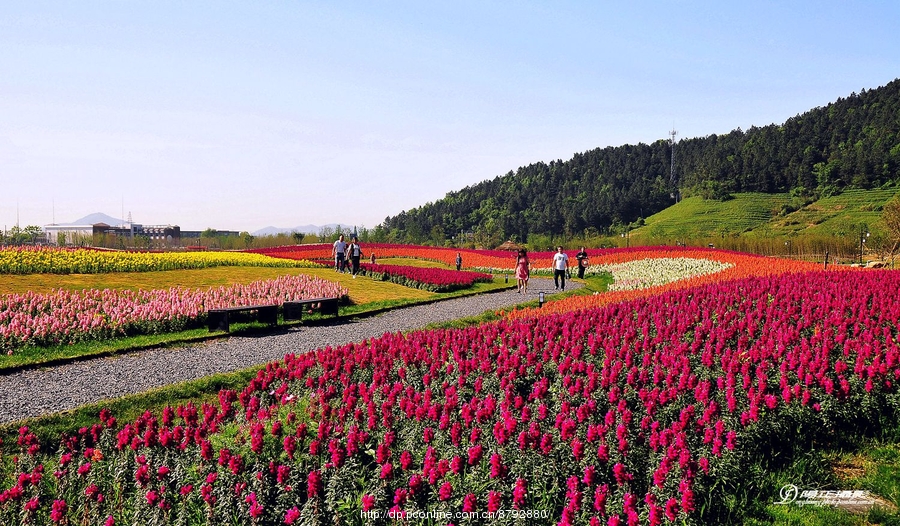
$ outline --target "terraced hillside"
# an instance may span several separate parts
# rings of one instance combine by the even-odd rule
[[[740,236],[751,238],[813,235],[842,237],[852,233],[862,224],[872,227],[877,223],[884,205],[898,193],[900,189],[893,187],[873,190],[850,190],[804,205],[803,201],[787,194],[735,193],[731,199],[722,201],[706,200],[698,196],[690,197],[646,219],[645,225],[630,232],[635,242],[658,243],[671,243],[677,241]]]
[[[751,231],[771,223],[783,207],[791,202],[789,194],[738,193],[733,198],[724,201],[706,200],[698,196],[689,197],[674,205],[647,218],[644,226],[633,231],[632,235],[644,239],[660,241],[692,239],[737,234]]]
[[[883,206],[899,192],[897,188],[872,190],[848,190],[838,195],[823,198],[796,211],[772,221],[770,231],[776,235],[803,234],[816,234],[841,236],[851,232],[860,224],[874,225],[880,217]]]

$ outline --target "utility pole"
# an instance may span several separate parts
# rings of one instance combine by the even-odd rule
[[[864,228],[860,226],[860,234],[859,265],[862,266],[863,262],[863,256],[864,248],[866,240],[871,234]]]

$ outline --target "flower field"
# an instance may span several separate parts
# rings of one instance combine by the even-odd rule
[[[0,349],[8,353],[27,345],[48,346],[137,334],[149,334],[176,331],[201,324],[207,310],[211,308],[283,302],[289,300],[319,297],[347,296],[347,290],[336,283],[303,275],[253,282],[247,285],[235,285],[204,289],[192,289],[177,287],[164,290],[102,290],[90,289],[78,291],[57,290],[50,294],[29,293],[0,295]]]
[[[478,282],[490,282],[492,278],[491,274],[463,271],[448,270],[437,268],[426,268],[396,265],[362,264],[361,268],[364,273],[373,279],[392,282],[409,287],[438,292],[447,292],[469,287]]]
[[[18,456],[7,460],[0,496],[0,522],[91,524],[389,524],[388,519],[363,518],[361,510],[413,515],[421,510],[485,513],[511,509],[546,511],[554,524],[707,524],[717,522],[709,498],[721,477],[744,471],[752,447],[778,440],[775,429],[795,429],[801,421],[818,434],[894,414],[900,377],[900,304],[896,299],[900,275],[890,271],[824,272],[765,258],[761,261],[716,251],[713,260],[734,265],[719,272],[656,286],[653,294],[536,317],[515,317],[478,327],[397,334],[295,356],[268,365],[242,392],[221,391],[218,404],[188,405],[121,423],[105,411],[96,423],[54,444],[39,444],[27,428],[20,429]],[[456,524],[489,522],[483,518],[446,521]]]
[[[263,255],[238,252],[194,252],[190,253],[168,252],[163,253],[34,247],[2,247],[0,251],[0,274],[86,274],[116,272],[140,272],[170,270],[207,268],[221,266],[300,267],[308,267],[319,266],[307,261],[298,260],[290,261],[281,258],[274,258]]]
[[[729,251],[687,247],[676,248],[668,247],[662,249],[654,248],[637,247],[628,249],[618,249],[591,256],[592,268],[607,269],[620,264],[639,265],[652,265],[651,259],[686,258],[696,261],[716,262],[727,267],[717,272],[709,273],[701,272],[705,264],[698,266],[693,265],[681,266],[683,272],[678,279],[660,284],[650,284],[645,288],[615,290],[615,285],[609,293],[588,296],[573,296],[545,304],[543,308],[517,309],[506,314],[511,318],[527,318],[568,312],[596,307],[633,299],[654,296],[665,292],[757,276],[770,276],[817,271],[822,269],[818,264],[795,260],[765,257]],[[829,272],[843,273],[847,268],[831,266]]]

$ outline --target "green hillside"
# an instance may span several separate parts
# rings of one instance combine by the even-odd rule
[[[632,231],[630,235],[657,241],[691,239],[734,235],[752,231],[769,224],[775,219],[782,208],[792,202],[789,194],[740,193],[727,200],[706,200],[699,196],[689,197],[647,218],[644,226]]]
[[[862,224],[872,226],[876,224],[881,214],[882,207],[900,191],[896,188],[872,190],[848,190],[838,195],[823,198],[783,217],[775,218],[769,226],[774,235],[802,235],[806,234],[843,236],[855,230]]]
[[[837,195],[826,197],[805,205],[802,201],[785,194],[738,193],[728,200],[707,200],[697,196],[687,198],[647,218],[643,227],[632,230],[631,235],[643,239],[661,241],[743,235],[767,237],[809,235],[842,236],[853,231],[863,224],[874,227],[880,216],[883,205],[900,192],[897,187],[887,189],[867,190],[848,190]]]

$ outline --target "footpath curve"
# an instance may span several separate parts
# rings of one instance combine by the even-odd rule
[[[212,374],[230,372],[283,359],[289,353],[299,354],[327,346],[336,346],[380,336],[385,333],[414,330],[428,325],[467,317],[537,299],[539,292],[553,295],[552,279],[532,278],[529,293],[525,296],[511,290],[450,299],[422,305],[394,309],[376,316],[340,319],[334,324],[295,327],[279,334],[247,337],[237,336],[196,344],[164,348],[155,348],[119,356],[92,359],[51,367],[22,371],[0,376],[0,425],[12,422],[76,408],[86,404],[142,392],[167,385],[201,378]],[[570,289],[580,288],[582,283],[569,282]]]

